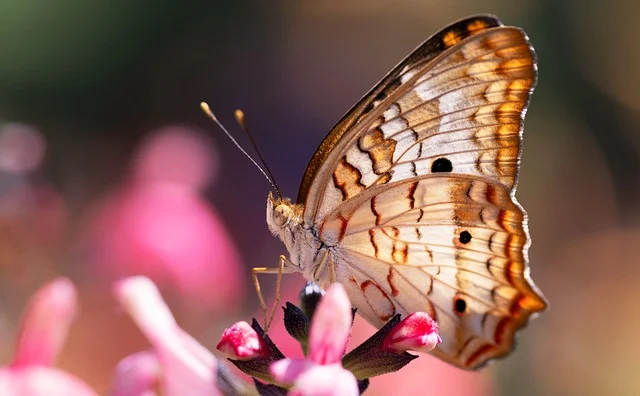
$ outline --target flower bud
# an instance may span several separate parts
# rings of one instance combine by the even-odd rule
[[[267,352],[263,341],[257,333],[247,322],[242,321],[236,323],[232,326],[224,331],[220,341],[217,346],[217,349],[231,359],[240,360],[249,360],[264,356]]]
[[[428,352],[435,348],[438,343],[443,342],[438,334],[438,325],[429,315],[423,312],[416,312],[408,316],[393,328],[386,336],[383,342],[383,349],[391,352],[400,353],[407,351]]]

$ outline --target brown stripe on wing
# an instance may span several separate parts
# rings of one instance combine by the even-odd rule
[[[393,244],[392,251],[392,257],[396,264],[406,264],[408,260],[408,244],[400,240],[396,240]]]
[[[369,229],[369,239],[372,246],[374,250],[374,255],[377,259],[378,258],[379,250],[377,243],[375,239],[375,230],[373,229]]]
[[[362,174],[356,167],[349,163],[345,155],[340,162],[333,173],[333,180],[335,187],[341,191],[344,200],[348,199],[356,195],[366,188],[362,182]]]
[[[409,204],[410,209],[414,209],[415,205],[415,194],[418,184],[419,183],[416,181],[411,184],[410,184],[408,193],[407,198],[409,199],[410,205]]]
[[[387,282],[391,290],[391,293],[393,297],[397,297],[399,295],[399,291],[395,285],[394,282],[395,271],[393,266],[389,266],[389,269],[387,277]]]
[[[491,299],[496,307],[503,307],[503,301],[508,300],[510,303],[506,312],[502,309],[491,309],[477,314],[482,314],[481,328],[484,334],[476,334],[466,327],[465,323],[467,316],[471,319],[472,312],[458,312],[461,326],[455,329],[455,337],[460,346],[454,357],[462,367],[472,369],[479,368],[491,359],[504,356],[512,350],[516,331],[525,326],[531,314],[543,310],[546,305],[543,297],[530,281],[526,270],[527,266],[526,249],[528,237],[526,229],[526,214],[513,200],[510,191],[502,186],[479,180],[471,180],[467,183],[453,184],[451,190],[451,200],[456,203],[454,220],[456,225],[456,233],[453,240],[459,250],[456,254],[456,266],[460,268],[456,274],[456,285],[461,290],[467,290],[466,270],[469,258],[461,253],[470,248],[473,235],[463,241],[460,233],[472,231],[469,225],[474,223],[500,231],[493,231],[485,242],[489,251],[494,251],[492,245],[501,246],[497,256],[486,260],[486,272],[502,282],[491,290]],[[456,298],[467,298],[466,294],[459,294],[452,302],[455,312]],[[479,207],[475,204],[491,204],[491,207]]]
[[[378,211],[376,207],[376,196],[372,196],[370,200],[370,209],[372,213],[375,217],[375,224],[376,226],[380,225],[381,218],[381,214]]]
[[[387,322],[396,313],[396,309],[391,299],[387,294],[382,287],[372,280],[367,280],[361,283],[360,288],[370,306],[371,310],[375,313],[382,322]],[[372,302],[377,302],[377,304],[373,304]]]
[[[392,139],[385,139],[383,133],[380,129],[376,128],[361,136],[358,142],[358,146],[361,151],[368,154],[373,164],[373,172],[378,175],[382,175],[390,169],[393,164],[393,153],[395,152],[396,144],[396,140]]]

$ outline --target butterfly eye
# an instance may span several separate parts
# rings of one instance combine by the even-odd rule
[[[273,220],[276,225],[280,227],[284,226],[289,221],[290,217],[291,210],[288,206],[284,205],[278,205],[274,210],[273,216]]]

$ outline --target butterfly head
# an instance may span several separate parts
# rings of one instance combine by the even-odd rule
[[[274,236],[283,234],[282,233],[287,229],[293,228],[301,223],[302,215],[302,206],[298,205],[292,204],[290,200],[285,198],[274,198],[272,193],[269,192],[267,203],[267,210],[266,214],[268,227]]]

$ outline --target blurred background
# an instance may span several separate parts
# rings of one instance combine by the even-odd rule
[[[526,120],[524,152],[518,199],[530,214],[532,274],[551,306],[521,334],[515,353],[477,373],[461,372],[425,355],[397,373],[373,379],[368,394],[499,395],[640,395],[639,359],[640,303],[640,47],[640,3],[621,0],[600,1],[414,0],[398,2],[376,0],[344,2],[335,0],[251,2],[79,1],[7,0],[0,2],[0,363],[9,362],[21,312],[30,294],[45,281],[59,275],[69,276],[79,288],[82,309],[58,365],[80,377],[104,394],[119,359],[148,345],[133,324],[118,310],[109,290],[114,278],[144,272],[160,285],[181,325],[213,351],[223,327],[261,313],[250,279],[250,266],[274,266],[285,247],[268,232],[264,218],[268,183],[198,109],[203,99],[246,147],[246,139],[233,120],[233,109],[241,108],[284,194],[295,198],[302,174],[315,149],[334,123],[408,52],[441,27],[475,12],[495,13],[506,24],[525,28],[539,56],[539,80]],[[301,275],[288,278],[284,286],[293,300],[303,282]],[[292,346],[288,350],[280,321],[275,323],[275,338],[292,356],[301,353]],[[354,342],[370,335],[372,330],[360,320],[355,329]],[[267,300],[272,301],[273,279],[265,278]]]

